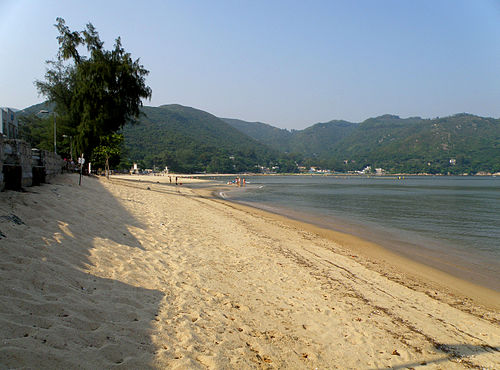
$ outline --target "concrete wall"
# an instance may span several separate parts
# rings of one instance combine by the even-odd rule
[[[21,187],[26,187],[39,184],[56,175],[61,173],[64,163],[60,156],[54,153],[43,150],[39,151],[33,151],[28,143],[21,140],[17,140],[1,138],[0,141],[0,191],[6,187],[11,188],[16,190]],[[33,177],[35,173],[35,180]]]
[[[64,165],[64,162],[59,155],[45,150],[41,150],[41,155],[42,165],[45,169],[46,178],[50,178],[62,173],[62,169]]]
[[[21,140],[9,139],[4,140],[4,162],[3,166],[6,177],[7,175],[5,166],[9,166],[9,168],[16,167],[21,167],[21,186],[26,187],[32,185],[32,161],[31,148],[29,144]]]

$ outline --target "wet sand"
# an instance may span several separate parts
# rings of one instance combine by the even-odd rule
[[[284,219],[300,222],[300,227],[314,229],[318,233],[337,242],[344,240],[343,244],[352,249],[357,249],[361,252],[372,257],[386,256],[388,262],[396,261],[399,266],[402,257],[405,262],[403,266],[416,263],[419,267],[417,271],[428,268],[434,273],[441,272],[446,278],[450,275],[473,285],[472,294],[479,288],[487,288],[488,296],[492,290],[500,294],[500,276],[496,267],[496,261],[472,261],[463,255],[451,255],[446,248],[434,249],[428,247],[424,241],[401,241],[401,236],[388,233],[368,227],[363,228],[362,224],[354,224],[330,216],[326,219],[317,215],[302,213],[293,210],[269,206],[264,204],[232,200],[226,191],[223,197],[217,192],[222,199],[280,216]],[[463,289],[460,284],[457,289]],[[360,245],[364,246],[359,250]]]
[[[397,256],[363,240],[215,198],[210,193],[168,184],[168,177],[114,177],[110,180],[84,178],[82,186],[78,186],[77,176],[67,175],[53,180],[52,184],[31,188],[26,193],[0,192],[0,284],[2,297],[0,309],[1,332],[0,367],[89,368],[123,367],[128,368],[397,368],[420,367],[435,368],[500,367],[500,295]]]

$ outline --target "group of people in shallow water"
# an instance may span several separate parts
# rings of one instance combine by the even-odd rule
[[[246,185],[246,181],[245,178],[236,177],[235,179],[228,182],[227,184],[229,185],[233,184],[239,187],[244,187]]]

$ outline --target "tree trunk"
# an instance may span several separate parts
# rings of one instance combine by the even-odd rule
[[[110,173],[109,166],[109,158],[110,157],[106,156],[105,167],[106,177],[109,181],[109,171]]]

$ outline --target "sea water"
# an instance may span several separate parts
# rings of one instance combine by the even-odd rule
[[[487,287],[500,291],[500,177],[467,177],[425,176],[405,177],[317,176],[246,176],[247,185],[245,190],[224,191],[224,195],[230,200],[240,202],[324,227],[358,236],[374,242],[395,252]]]

